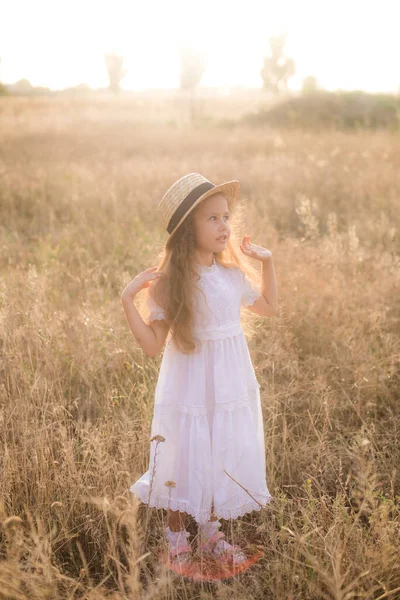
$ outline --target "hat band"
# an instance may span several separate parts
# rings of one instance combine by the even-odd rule
[[[180,204],[173,214],[168,224],[167,229],[168,233],[171,234],[175,227],[190,208],[202,195],[211,189],[215,187],[215,185],[208,181],[204,182],[192,190]]]

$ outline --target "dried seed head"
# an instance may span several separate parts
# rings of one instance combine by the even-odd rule
[[[156,440],[161,442],[165,442],[165,438],[161,435],[158,434],[154,436],[150,439],[150,442]]]
[[[22,520],[20,517],[16,516],[11,516],[9,517],[3,521],[2,526],[5,531],[8,531],[12,529],[22,525]]]
[[[176,483],[175,482],[171,480],[167,480],[164,485],[171,488],[176,487]]]
[[[115,505],[122,510],[126,508],[127,508],[128,504],[129,504],[127,499],[123,496],[120,495],[115,497],[114,502]]]

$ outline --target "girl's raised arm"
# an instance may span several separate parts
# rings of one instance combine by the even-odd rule
[[[151,267],[137,275],[124,289],[121,295],[121,300],[129,326],[135,338],[142,349],[146,356],[153,357],[157,355],[165,340],[169,327],[163,320],[164,326],[158,325],[156,330],[151,326],[145,323],[133,302],[136,295],[140,290],[150,285],[151,280],[155,279],[162,274],[155,271],[158,267]]]

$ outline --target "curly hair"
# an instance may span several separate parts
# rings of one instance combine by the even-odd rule
[[[195,215],[201,202],[185,219],[173,236],[167,240],[157,259],[157,270],[163,274],[158,279],[152,280],[151,284],[146,288],[141,307],[145,307],[148,293],[165,312],[165,320],[170,326],[171,334],[178,349],[185,354],[191,353],[196,347],[193,331],[194,318],[192,300],[196,281],[199,277],[194,268],[192,259],[195,254],[196,245],[195,241],[194,224]],[[241,252],[239,230],[243,221],[244,209],[241,199],[232,207],[227,199],[229,209],[231,213],[230,225],[231,233],[226,246],[221,252],[213,252],[216,262],[226,268],[239,268],[254,284],[258,283],[259,277],[257,270],[251,265],[247,257]],[[147,320],[150,313],[149,309],[145,315]]]

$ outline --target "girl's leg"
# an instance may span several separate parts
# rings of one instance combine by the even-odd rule
[[[173,511],[170,509],[168,509],[168,525],[171,531],[177,532],[185,529],[186,523],[186,512]]]
[[[207,553],[211,553],[225,561],[232,560],[234,564],[238,564],[247,559],[240,547],[229,544],[221,538],[225,537],[223,532],[219,531],[221,524],[217,517],[214,514],[214,510],[212,506],[210,521],[209,521],[199,525],[200,541],[200,545],[203,551]]]
[[[173,564],[183,565],[187,564],[190,560],[192,549],[189,542],[189,533],[185,529],[185,525],[186,513],[168,509],[168,525],[165,529],[165,533],[169,549],[169,559]]]

